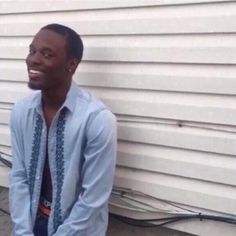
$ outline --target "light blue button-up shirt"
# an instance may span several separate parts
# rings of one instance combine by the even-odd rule
[[[42,110],[41,97],[41,92],[37,92],[16,103],[14,106],[11,117],[12,150],[13,158],[13,167],[10,176],[10,207],[11,215],[14,225],[13,236],[33,236],[33,229],[39,201],[44,166],[46,154],[46,146],[48,146],[48,155],[52,181],[53,189],[52,211],[49,219],[48,230],[49,236],[104,236],[106,232],[108,219],[108,200],[111,192],[115,167],[116,145],[116,120],[114,116],[103,103],[88,92],[78,88],[73,81],[65,101],[63,105],[57,113],[52,122],[49,131],[47,129]]]

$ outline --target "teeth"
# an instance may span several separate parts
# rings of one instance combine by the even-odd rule
[[[29,72],[33,74],[40,74],[42,72],[30,69]]]

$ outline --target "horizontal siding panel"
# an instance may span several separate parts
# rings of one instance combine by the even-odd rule
[[[158,62],[167,63],[165,62],[174,63],[211,63],[232,64],[236,63],[236,57],[235,55],[236,51],[232,48],[218,48],[220,47],[212,48],[183,48],[179,47],[161,48],[147,47],[149,48],[141,47],[138,48],[134,47],[127,48],[113,47],[89,47],[85,49],[84,60],[105,61],[119,61],[136,62],[140,61],[147,62]]]
[[[27,82],[28,80],[27,68],[26,67],[25,60],[23,61],[22,59],[21,61],[17,60],[6,60],[2,59],[0,65],[1,74],[1,78],[0,83],[23,82]],[[1,59],[1,55],[0,57]]]
[[[103,99],[108,106],[112,108],[115,113],[123,115],[127,114],[135,116],[156,117],[161,118],[183,120],[221,124],[226,124],[235,125],[236,110],[235,107],[236,104],[235,97],[231,96],[203,95],[199,94],[186,94],[174,93],[154,92],[134,91],[130,90],[126,91],[122,90],[122,91],[111,89],[99,89],[91,88],[89,89]],[[225,114],[229,114],[226,117]]]
[[[214,35],[194,36],[190,35],[186,36],[181,35],[175,36],[137,36],[101,37],[92,38],[92,37],[85,38],[86,41],[85,60],[118,61],[128,61],[135,62],[139,61],[146,62],[157,62],[180,63],[222,63],[220,64],[228,63],[233,64],[236,60],[234,49],[235,47],[235,35],[227,36],[222,35],[219,41],[219,35]]]
[[[11,84],[4,82],[0,82],[1,87],[0,88],[0,102],[15,103],[17,99],[18,100],[31,93],[33,92],[27,87],[27,84],[21,83],[11,83]]]
[[[219,124],[226,124],[235,125],[236,109],[236,104],[235,97],[227,96],[220,96],[212,95],[212,97],[205,95],[169,93],[153,92],[130,91],[108,90],[91,88],[89,89],[103,99],[106,104],[117,114],[127,114],[139,116],[154,117],[201,122],[207,122]],[[12,83],[10,87],[8,83],[1,82],[0,91],[0,102],[4,102],[13,103],[17,100],[30,93],[31,93],[26,84]],[[228,116],[224,116],[227,112]]]
[[[132,8],[144,6],[146,7],[149,6],[167,5],[190,4],[200,4],[216,2],[222,3],[227,2],[232,2],[232,0],[173,0],[148,0],[150,1],[142,0],[118,0],[120,1],[114,0],[91,0],[87,1],[83,0],[71,1],[68,5],[68,1],[48,1],[44,0],[31,2],[27,1],[14,2],[14,4],[10,0],[6,1],[0,1],[0,14],[13,13],[21,13],[30,12],[28,13],[37,12],[47,12],[50,8],[50,11],[63,11],[93,9],[116,8],[132,7]]]
[[[201,4],[178,7],[168,6],[170,7],[151,7],[132,9],[100,10],[102,11],[76,11],[64,13],[57,12],[32,14],[6,15],[1,16],[0,30],[2,36],[32,36],[41,27],[49,22],[58,22],[69,26],[79,31],[83,35],[102,35],[145,34],[159,34],[210,33],[235,32],[236,26],[236,13],[235,9],[236,3],[214,4],[207,6]],[[225,11],[221,11],[223,7]]]
[[[133,168],[142,170],[174,175],[179,176],[214,182],[231,185],[236,185],[235,178],[236,180],[236,160],[235,156],[217,155],[204,152],[198,152],[191,150],[177,149],[173,148],[169,148],[162,146],[147,145],[139,143],[119,142],[118,149],[118,158],[117,163],[119,166]]]
[[[130,188],[131,185],[133,190],[134,189],[155,197],[161,199],[173,202],[177,202],[180,204],[188,205],[221,212],[231,214],[236,214],[236,207],[235,203],[236,199],[236,191],[235,187],[223,185],[190,179],[182,178],[175,176],[170,176],[138,170],[119,167],[116,172],[115,182],[115,186],[126,188]],[[228,204],[221,204],[225,202]]]
[[[106,87],[111,88],[137,89],[144,90],[169,91],[177,91],[188,92],[222,94],[236,94],[236,81],[235,76],[236,72],[236,68],[232,66],[228,66],[194,65],[187,65],[182,64],[177,65],[171,64],[127,63],[83,63],[78,69],[78,73],[75,74],[75,79],[78,84],[86,86]]]
[[[88,62],[90,61],[81,63],[74,78],[79,85],[86,86],[113,88],[149,90],[164,91],[176,91],[202,93],[225,94],[236,94],[236,78],[235,80],[236,69],[234,66],[226,65],[203,65],[167,64],[154,64],[144,63],[96,62]],[[4,61],[0,63],[1,77],[1,81],[16,81],[27,82],[28,78],[25,62],[21,61]]]
[[[236,98],[234,96],[222,95],[211,95],[203,94],[183,93],[171,92],[165,91],[167,92],[156,91],[134,90],[128,90],[110,89],[102,88],[90,87],[90,90],[95,93],[101,97],[108,98],[115,96],[117,99],[130,100],[132,99],[135,102],[140,102],[145,101],[153,103],[157,102],[160,103],[184,104],[189,105],[200,105],[208,107],[216,107],[225,106],[225,108],[232,108],[232,109],[236,108],[235,100]],[[195,104],[197,100],[198,104]]]
[[[10,146],[10,134],[9,127],[5,125],[1,125],[0,123],[0,137],[1,137],[0,141],[0,145],[5,146]]]
[[[0,109],[5,109],[3,110],[8,109],[6,110],[12,109],[12,104],[10,103],[8,103],[4,101],[5,102],[0,102]]]
[[[6,187],[10,186],[9,185],[8,179],[9,173],[9,169],[7,167],[3,166],[0,165],[0,180],[1,186]]]
[[[159,118],[141,117],[125,115],[117,115],[117,118],[119,122],[124,123],[124,122],[138,124],[143,124],[162,125],[169,125],[174,126],[181,127],[198,128],[211,131],[212,130],[232,133],[236,133],[236,126],[230,125],[215,124],[207,123],[185,121],[175,120],[163,119]]]
[[[0,107],[0,124],[5,124],[5,125],[9,124],[10,114],[10,110],[5,109],[1,109]]]
[[[200,37],[198,36],[152,36],[148,37],[142,36],[129,36],[117,37],[113,36],[101,37],[84,37],[85,45],[85,50],[83,59],[86,61],[116,61],[137,62],[141,61],[144,62],[193,63],[232,64],[236,63],[236,49],[235,45],[236,35],[226,35],[221,36],[219,41],[219,35],[205,35]],[[17,40],[14,38],[3,38],[0,42],[1,58],[8,59],[25,59],[28,52],[28,46],[31,42],[31,38],[20,38]]]
[[[100,97],[115,113],[123,115],[127,114],[136,116],[153,117],[157,117],[166,119],[183,120],[188,121],[203,122],[219,124],[235,125],[236,123],[235,119],[236,115],[236,98],[231,96],[227,96],[211,95],[213,96],[198,94],[188,94],[157,92],[148,91],[150,92],[128,90],[130,91],[123,91],[111,89],[102,89],[88,88]],[[4,102],[13,103],[17,100],[25,96],[31,92],[24,83],[20,84],[16,83],[12,83],[10,87],[8,83],[1,82],[0,91],[0,102]],[[229,114],[226,117],[225,114]]]
[[[154,6],[150,7],[148,6],[144,6],[139,8],[131,7],[133,8],[115,9],[107,9],[95,11],[91,10],[87,10],[79,11],[81,10],[68,11],[56,12],[50,11],[34,14],[36,13],[28,14],[14,14],[0,15],[3,23],[7,23],[8,19],[10,24],[16,21],[24,23],[28,23],[25,21],[31,19],[35,22],[37,22],[37,15],[41,21],[46,22],[47,16],[51,16],[53,20],[58,19],[62,16],[70,21],[78,22],[83,21],[89,19],[93,21],[106,20],[108,21],[112,19],[116,20],[133,19],[169,19],[177,17],[179,18],[192,17],[198,17],[202,18],[206,17],[223,16],[232,16],[236,13],[234,7],[236,5],[235,1],[231,1],[220,4],[211,4],[207,5],[201,4],[192,5],[172,6]],[[40,16],[45,16],[45,18],[40,18]],[[24,32],[29,29],[24,28]],[[81,18],[74,18],[78,16]],[[224,9],[224,11],[221,10]],[[93,33],[96,34],[96,32]]]
[[[234,133],[230,133],[217,131],[209,131],[202,129],[183,127],[181,128],[173,126],[162,125],[138,124],[140,125],[129,123],[118,124],[119,129],[118,135],[119,139],[125,141],[143,143],[155,145],[160,145],[181,148],[218,153],[232,155],[236,155],[236,137]]]

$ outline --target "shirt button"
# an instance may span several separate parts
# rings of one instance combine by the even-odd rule
[[[35,178],[38,180],[41,178],[38,176]]]

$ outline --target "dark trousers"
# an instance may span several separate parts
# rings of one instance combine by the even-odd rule
[[[34,235],[37,236],[48,236],[47,228],[48,224],[48,216],[45,215],[39,212],[38,211],[36,218],[34,229]]]

